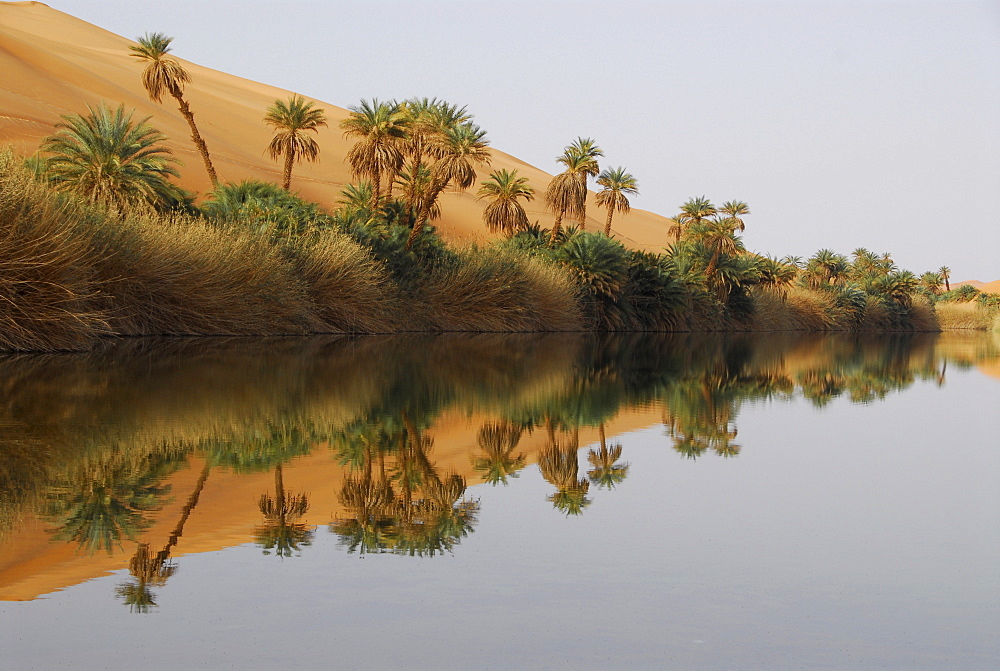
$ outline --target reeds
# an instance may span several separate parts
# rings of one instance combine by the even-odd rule
[[[86,241],[76,234],[74,223],[77,213],[72,203],[54,197],[43,187],[35,183],[19,165],[13,154],[0,152],[0,349],[44,351],[85,349],[91,345],[95,337],[110,332],[105,316],[92,306],[99,289],[90,275],[90,254]]]
[[[957,330],[961,329],[984,330],[1000,330],[1000,312],[986,308],[975,302],[959,302],[943,301],[937,303],[935,307],[937,317],[941,330]]]
[[[432,330],[497,332],[564,331],[578,330],[582,327],[580,307],[575,297],[575,288],[568,274],[558,267],[542,260],[522,257],[505,250],[469,248],[460,253],[457,262],[432,271],[421,293],[424,323]]]

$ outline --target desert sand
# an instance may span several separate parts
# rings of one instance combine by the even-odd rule
[[[0,2],[0,141],[26,156],[35,152],[43,138],[51,134],[62,115],[86,112],[86,106],[104,102],[136,109],[136,118],[151,116],[150,124],[169,137],[167,144],[183,164],[181,186],[204,195],[211,185],[190,137],[190,131],[172,99],[166,97],[161,105],[149,100],[139,78],[144,66],[128,54],[131,41],[37,2]],[[171,52],[193,77],[184,91],[222,182],[238,182],[249,177],[280,183],[281,167],[263,153],[273,133],[262,121],[266,109],[278,99],[287,99],[293,92],[209,69],[187,61]],[[319,163],[299,163],[293,171],[292,190],[332,210],[344,184],[353,181],[345,156],[353,141],[344,138],[337,124],[348,115],[348,110],[323,101],[315,101],[328,116],[329,128],[322,128],[316,138],[321,148]],[[475,200],[475,187],[466,193],[443,193],[441,220],[434,223],[443,237],[455,244],[490,238],[482,222],[483,202]],[[629,215],[616,214],[612,232],[626,245],[648,251],[660,251],[666,244],[670,219],[635,208]],[[541,195],[552,176],[495,148],[491,169],[517,169]],[[526,206],[529,220],[550,227],[554,217],[544,209],[540,197]],[[594,193],[589,194],[587,230],[602,230],[606,211],[593,205]],[[479,182],[488,176],[489,169],[479,169]],[[567,145],[574,137],[567,136],[562,142]]]

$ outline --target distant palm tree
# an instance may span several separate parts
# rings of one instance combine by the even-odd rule
[[[170,50],[169,46],[173,38],[160,33],[147,33],[137,39],[139,46],[130,46],[131,56],[148,63],[142,74],[142,82],[151,100],[157,103],[161,102],[163,94],[167,93],[177,101],[181,113],[190,127],[193,141],[202,157],[213,188],[217,186],[219,181],[210,157],[206,143],[200,134],[189,106],[183,95],[185,85],[191,81],[190,75],[176,59],[165,56]]]
[[[636,178],[629,173],[622,167],[604,169],[597,178],[597,184],[603,188],[597,195],[595,201],[598,206],[607,208],[608,212],[604,232],[606,236],[610,236],[611,227],[613,215],[616,211],[626,214],[630,211],[630,205],[627,195],[638,195],[637,182]]]
[[[597,158],[604,155],[603,151],[598,147],[593,139],[578,137],[573,143],[565,148],[563,156],[556,160],[568,167],[579,164],[578,175],[583,196],[579,212],[581,230],[586,230],[586,199],[588,178],[597,176],[599,172],[599,166]]]
[[[718,212],[715,206],[704,196],[691,198],[681,206],[681,212],[674,217],[675,224],[670,228],[670,232],[674,234],[675,242],[679,240],[685,228],[693,224],[697,224],[708,218],[715,216]]]
[[[545,192],[544,197],[547,206],[557,216],[551,232],[550,243],[554,245],[559,236],[563,217],[568,214],[574,217],[579,217],[585,210],[586,191],[585,182],[581,180],[581,174],[588,170],[594,162],[592,158],[567,153],[558,159],[567,166],[565,170],[552,178]]]
[[[406,244],[406,249],[410,249],[427,221],[440,193],[448,186],[463,190],[474,184],[476,179],[476,166],[480,164],[489,164],[491,159],[486,132],[473,123],[463,123],[447,129],[435,148],[439,155],[431,168],[430,184],[424,196],[412,230]]]
[[[441,141],[448,129],[471,121],[472,117],[465,106],[460,107],[435,98],[412,98],[402,104],[408,130],[404,151],[408,159],[408,169],[405,174],[407,178],[399,180],[405,202],[411,218],[408,224],[412,226],[421,207],[421,202],[426,190],[420,189],[429,185],[430,168],[426,162],[440,157]]]
[[[178,162],[161,142],[167,138],[146,123],[149,116],[133,124],[132,112],[126,113],[122,104],[114,112],[102,103],[96,109],[88,107],[88,115],[67,115],[56,126],[57,132],[43,141],[40,150],[52,155],[45,159],[46,177],[55,189],[78,193],[90,202],[100,202],[124,209],[145,203],[161,208],[171,207],[183,201],[186,195],[167,178],[179,175],[175,167]]]
[[[528,178],[517,176],[517,170],[502,170],[492,172],[488,179],[484,181],[477,195],[477,199],[486,199],[490,201],[483,213],[484,222],[490,231],[496,233],[503,233],[510,236],[526,229],[529,223],[524,208],[518,201],[522,198],[526,201],[534,200],[534,190],[528,183]]]
[[[318,132],[318,127],[327,126],[327,120],[323,109],[313,108],[313,102],[307,102],[297,94],[290,97],[287,101],[277,100],[267,111],[263,122],[275,128],[275,134],[266,150],[272,159],[277,160],[284,154],[283,188],[289,191],[293,164],[304,159],[316,162],[320,151],[318,143],[311,137],[304,134],[309,131]]]
[[[950,275],[951,271],[949,267],[943,265],[937,272],[942,276],[945,286],[945,291],[950,291]]]
[[[719,209],[719,213],[724,214],[729,219],[733,221],[734,230],[745,231],[745,223],[741,217],[743,215],[751,214],[748,204],[742,201],[728,201]]]
[[[369,102],[362,99],[360,106],[350,108],[350,115],[339,123],[346,137],[356,137],[360,140],[349,149],[347,157],[355,176],[369,178],[372,184],[372,209],[377,209],[382,196],[381,190],[384,178],[391,187],[392,178],[401,170],[404,160],[404,141],[408,136],[408,120],[405,110],[397,103],[373,99]]]

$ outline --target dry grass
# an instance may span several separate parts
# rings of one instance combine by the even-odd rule
[[[942,330],[972,329],[977,330],[995,330],[1000,329],[1000,313],[985,308],[973,302],[962,303],[958,302],[939,302],[936,306],[936,313],[938,322]]]
[[[319,324],[304,286],[278,248],[262,237],[238,228],[222,229],[197,219],[147,216],[125,219],[109,216],[92,232],[96,258],[94,272],[104,289],[104,309],[113,315],[112,326],[116,333],[127,335],[263,335],[300,334],[317,331]]]
[[[79,215],[73,205],[53,198],[21,169],[17,158],[9,152],[0,152],[0,350],[24,350],[45,351],[85,349],[91,345],[95,337],[109,331],[105,316],[90,304],[97,292],[89,271],[89,263],[92,258],[85,241],[76,234],[74,221]]]
[[[753,293],[754,313],[749,330],[760,331],[790,331],[801,330],[814,331],[839,330],[847,327],[842,323],[843,318],[835,304],[834,297],[829,293],[811,290],[800,287],[791,287],[783,297],[776,292],[765,290],[758,290]]]
[[[444,331],[515,332],[580,330],[582,324],[580,309],[575,297],[575,289],[570,278],[560,269],[544,262],[516,256],[511,253],[493,249],[482,250],[471,248],[460,253],[458,264],[435,272],[422,290],[423,316],[430,329]]]
[[[397,330],[399,317],[402,313],[398,294],[385,268],[365,249],[346,236],[332,231],[321,233],[318,239],[307,244],[292,247],[288,250],[295,266],[296,273],[304,281],[318,317],[322,324],[321,329],[328,332],[385,333]]]

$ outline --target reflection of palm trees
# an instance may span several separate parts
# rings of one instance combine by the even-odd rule
[[[275,468],[275,494],[274,499],[265,493],[261,495],[258,506],[265,519],[264,524],[255,529],[255,541],[263,547],[266,555],[273,549],[278,557],[291,557],[293,552],[298,552],[300,545],[310,546],[313,532],[308,526],[294,521],[306,513],[309,508],[308,498],[305,494],[293,495],[284,490],[282,465],[278,463]]]
[[[167,563],[170,557],[171,550],[178,542],[186,522],[198,502],[211,468],[210,463],[207,459],[193,491],[182,509],[181,516],[171,533],[166,544],[159,552],[152,554],[147,543],[140,543],[129,563],[129,570],[135,581],[123,583],[116,590],[116,595],[122,598],[131,611],[142,613],[148,612],[150,607],[156,605],[149,585],[163,586],[168,578],[176,571],[176,566]]]
[[[133,539],[151,524],[145,513],[159,509],[161,499],[169,490],[169,486],[161,487],[157,484],[165,475],[169,462],[165,458],[136,464],[114,458],[104,460],[88,457],[81,460],[66,476],[64,481],[52,487],[49,494],[48,516],[62,519],[62,523],[55,533],[55,539],[76,541],[80,549],[92,554],[101,548],[111,555],[115,546],[119,546],[123,538]]]
[[[330,526],[350,552],[403,554],[422,556],[433,556],[450,550],[474,528],[479,502],[462,500],[466,487],[465,479],[456,474],[440,477],[427,453],[434,442],[420,432],[404,411],[402,430],[389,431],[382,425],[369,432],[375,440],[365,439],[364,462],[360,474],[346,477],[340,493],[340,500],[351,514],[349,518],[335,520]],[[395,462],[391,477],[386,474],[385,458],[388,453],[394,454]],[[373,467],[377,457],[378,468]]]
[[[629,467],[628,463],[618,463],[622,453],[622,447],[619,443],[608,447],[606,443],[605,427],[603,422],[599,423],[600,451],[590,450],[588,456],[588,461],[592,467],[588,474],[591,482],[602,488],[612,489],[627,477]]]
[[[483,480],[495,486],[501,483],[507,486],[507,477],[517,478],[519,470],[524,467],[526,462],[523,454],[514,455],[513,451],[517,448],[522,432],[521,427],[508,423],[493,423],[485,425],[479,430],[478,443],[485,456],[475,459],[473,465],[475,470],[483,474]]]
[[[556,487],[557,491],[548,497],[555,507],[569,515],[580,515],[591,502],[587,496],[590,484],[589,480],[578,478],[579,469],[578,460],[579,441],[577,431],[573,432],[571,441],[565,445],[560,445],[556,440],[552,420],[546,421],[549,440],[547,445],[539,455],[539,468],[544,478]]]

